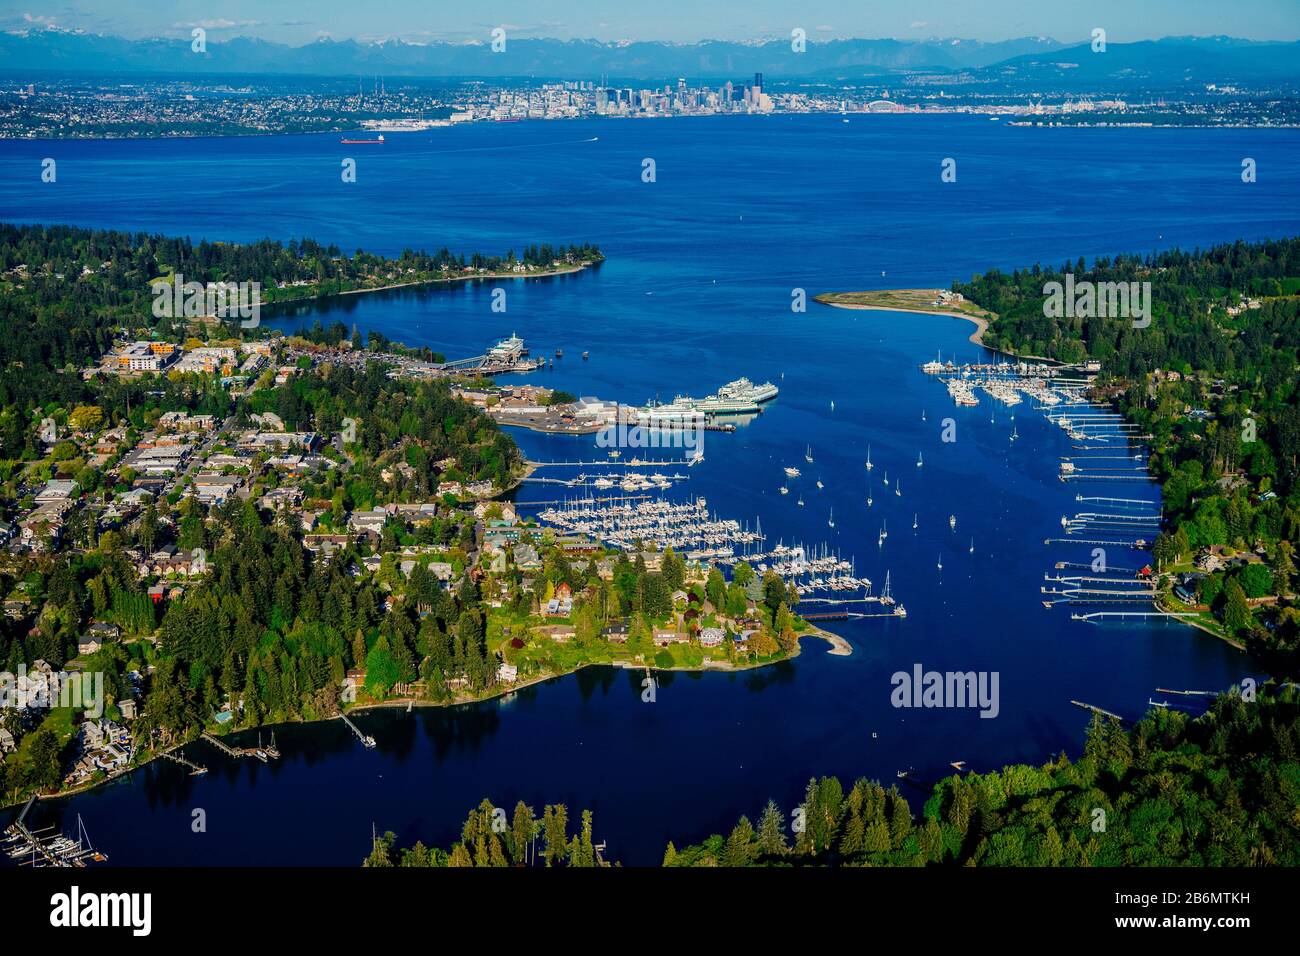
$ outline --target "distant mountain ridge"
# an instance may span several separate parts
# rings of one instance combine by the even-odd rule
[[[658,80],[679,75],[719,77],[763,71],[789,76],[841,71],[876,73],[923,69],[957,70],[983,67],[1015,56],[1050,53],[1064,45],[1049,38],[1022,38],[991,43],[956,39],[904,40],[885,39],[809,40],[804,53],[792,52],[789,39],[747,43],[711,40],[688,44],[509,38],[505,54],[494,54],[487,43],[412,43],[396,39],[374,42],[322,39],[297,47],[242,36],[219,42],[209,38],[205,55],[191,53],[189,39],[132,39],[52,29],[0,34],[0,66],[12,70],[78,70],[91,71],[401,75],[406,76],[540,76],[645,78]]]
[[[1095,85],[1107,82],[1125,82],[1130,84],[1197,85],[1209,83],[1295,81],[1300,75],[1300,43],[1251,41],[1217,35],[1213,37],[1174,37],[1123,44],[1108,44],[1105,53],[1093,53],[1089,45],[1018,56],[985,68],[982,72],[1025,81],[1060,80],[1075,84]]]
[[[415,43],[392,39],[368,43],[324,38],[298,47],[242,36],[219,42],[209,37],[205,54],[191,53],[189,39],[131,39],[49,28],[0,34],[0,69],[11,71],[54,71],[239,74],[522,77],[664,81],[680,76],[696,79],[743,79],[758,71],[773,78],[855,78],[921,71],[950,72],[967,71],[1028,81],[1068,78],[1077,81],[1136,80],[1153,84],[1271,81],[1300,78],[1300,43],[1254,41],[1223,37],[1175,37],[1124,44],[1110,43],[1105,53],[1093,53],[1087,44],[1068,46],[1048,37],[1027,37],[994,42],[953,39],[808,39],[805,53],[794,53],[787,39],[746,42],[707,40],[691,44],[509,38],[505,54],[493,54],[487,41]]]

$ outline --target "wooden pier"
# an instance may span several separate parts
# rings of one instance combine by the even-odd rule
[[[1082,614],[1071,613],[1071,620],[1092,621],[1097,619],[1134,617],[1145,618],[1151,617],[1170,618],[1195,617],[1195,612],[1136,611],[1101,611]]]
[[[276,747],[274,734],[272,734],[271,744],[267,747],[262,747],[260,733],[258,747],[232,747],[219,738],[205,731],[200,737],[215,746],[225,755],[233,758],[252,757],[266,763],[271,759],[276,759],[281,755]]]
[[[1043,540],[1045,545],[1062,543],[1131,548],[1140,549],[1148,549],[1150,545],[1144,542],[1097,539],[1090,539],[1068,537],[1064,538],[1047,538]]]
[[[1094,705],[1089,704],[1081,701],[1071,699],[1069,703],[1076,706],[1094,713],[1114,719],[1118,721],[1124,721],[1124,718],[1119,715]]]
[[[50,827],[34,831],[27,827],[24,819],[37,798],[32,796],[14,822],[5,831],[5,839],[0,844],[0,849],[20,865],[36,867],[84,867],[88,861],[101,862],[108,858],[93,847],[80,816],[77,817],[78,831],[76,841]]]
[[[158,755],[175,762],[189,769],[191,776],[201,775],[207,773],[207,768],[191,761],[182,755],[178,753],[170,751],[163,751]]]
[[[340,713],[339,717],[351,730],[358,738],[366,748],[375,748],[377,744],[374,737],[365,734],[344,714]]]

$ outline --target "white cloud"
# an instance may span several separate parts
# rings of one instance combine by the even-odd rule
[[[183,23],[179,22],[174,24],[174,28],[187,29],[198,27],[207,30],[225,30],[260,26],[263,21],[253,20],[236,21],[223,18],[217,19],[207,19]]]

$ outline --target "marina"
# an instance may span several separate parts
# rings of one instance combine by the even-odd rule
[[[77,818],[77,835],[74,840],[52,827],[31,830],[24,821],[37,798],[33,796],[26,803],[16,819],[5,830],[0,842],[0,850],[11,860],[23,866],[40,867],[85,867],[88,862],[104,862],[108,857],[93,846],[79,814]]]
[[[1219,234],[1254,236],[1269,226],[1214,183],[1226,178],[1214,156],[1228,136],[1249,156],[1265,137],[1238,130],[1189,131],[1177,150],[1147,130],[1110,129],[1117,155],[1143,155],[1127,179],[1110,163],[1078,160],[1098,130],[1052,129],[1050,149],[1027,137],[1008,144],[1003,124],[916,115],[884,135],[846,137],[843,153],[820,149],[826,118],[794,116],[748,124],[745,175],[735,174],[736,128],[714,119],[628,125],[627,153],[693,172],[655,190],[656,212],[680,227],[645,229],[647,190],[607,188],[608,159],[561,147],[565,176],[537,176],[538,144],[556,139],[554,124],[467,124],[457,129],[466,152],[409,148],[390,135],[384,172],[321,208],[319,188],[290,175],[272,197],[263,188],[268,161],[314,169],[339,136],[258,136],[222,158],[220,178],[194,156],[194,141],[68,143],[83,174],[48,190],[8,189],[6,207],[16,220],[86,222],[84,180],[128,166],[116,200],[147,233],[252,241],[309,222],[322,242],[396,255],[425,241],[408,223],[436,222],[468,250],[536,239],[601,239],[609,259],[596,271],[534,283],[480,282],[452,290],[402,290],[327,302],[265,323],[288,334],[338,322],[451,357],[477,355],[507,331],[491,311],[493,289],[508,286],[511,323],[536,357],[564,348],[556,368],[508,378],[638,404],[657,393],[699,396],[743,374],[782,389],[748,428],[708,437],[707,461],[689,469],[668,450],[626,450],[615,463],[588,438],[508,430],[531,461],[582,461],[570,469],[542,467],[542,478],[621,475],[629,458],[665,459],[635,472],[691,475],[647,499],[706,497],[709,511],[765,534],[749,553],[822,540],[880,592],[887,566],[909,616],[825,624],[856,646],[852,658],[831,658],[811,646],[795,660],[747,673],[661,674],[660,705],[646,706],[632,674],[598,666],[518,692],[512,702],[370,713],[355,720],[386,746],[364,749],[342,721],[276,728],[279,762],[208,760],[195,745],[184,752],[213,771],[200,777],[166,760],[92,792],[36,805],[71,834],[79,811],[115,865],[357,865],[367,852],[371,820],[408,843],[450,846],[467,811],[486,796],[511,807],[515,798],[593,806],[612,855],[625,863],[659,864],[667,837],[698,840],[771,798],[795,807],[808,776],[833,772],[883,780],[912,765],[921,781],[941,778],[956,757],[981,770],[1080,752],[1085,718],[1070,697],[1136,716],[1155,686],[1221,689],[1252,669],[1237,651],[1160,618],[1100,618],[1089,628],[1069,616],[1106,607],[1043,610],[1038,590],[1058,560],[1091,565],[1091,551],[1073,538],[1134,539],[1145,533],[1063,533],[1060,515],[1130,510],[1109,502],[1074,503],[1076,494],[1150,500],[1133,510],[1158,512],[1158,487],[1147,482],[1058,481],[1059,456],[1124,453],[1126,439],[1073,439],[1027,396],[1011,407],[975,385],[978,408],[955,408],[942,382],[915,367],[938,352],[1000,364],[966,341],[974,327],[964,318],[822,308],[791,318],[761,304],[788,302],[792,275],[831,290],[888,269],[890,283],[933,286],[988,270],[992,260],[977,236],[991,221],[962,221],[945,189],[907,183],[873,194],[873,215],[914,228],[862,230],[860,204],[844,202],[844,185],[896,172],[899,149],[930,156],[935,142],[953,143],[946,155],[980,154],[1018,169],[1015,203],[1005,204],[982,176],[966,176],[964,203],[999,213],[996,262],[1017,267],[1127,250],[1158,221],[1165,245],[1202,246]],[[916,660],[1002,671],[1004,701],[997,721],[939,708],[902,715],[870,688]],[[1047,220],[1021,211],[1060,201],[1063,175],[1079,193],[1108,197],[1107,236],[1085,235],[1078,219]],[[450,203],[427,183],[432,170],[448,188],[495,196],[503,183],[526,183],[535,192],[526,221],[488,203]],[[187,844],[190,807],[241,824],[229,837]],[[527,483],[511,499],[530,517],[548,501],[597,490]],[[887,491],[865,508],[866,480],[909,473],[907,502]],[[1068,372],[1042,373],[1059,409],[1081,393]],[[1107,547],[1108,574],[1142,567],[1148,553]],[[203,208],[177,210],[166,198],[175,188],[213,197]],[[856,600],[863,590],[824,590],[803,597]],[[959,441],[940,443],[941,419],[957,420]],[[610,129],[574,119],[574,138]],[[830,164],[815,183],[801,173],[812,161]],[[783,466],[804,470],[780,497]],[[794,244],[789,235],[813,218],[821,226]],[[882,519],[893,519],[883,554],[875,546]],[[851,603],[847,611],[884,611],[877,603]],[[742,245],[728,244],[729,228],[744,228]],[[733,276],[726,251],[744,252]],[[604,242],[610,222],[630,224]],[[766,204],[774,183],[790,192]],[[810,614],[842,606],[807,603]],[[1043,548],[1049,534],[1072,542]]]

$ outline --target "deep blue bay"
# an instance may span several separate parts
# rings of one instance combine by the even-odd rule
[[[654,704],[642,704],[639,673],[595,668],[474,707],[366,712],[357,721],[380,745],[364,751],[340,722],[275,728],[283,759],[270,765],[228,762],[200,743],[192,748],[212,772],[198,779],[159,761],[101,790],[39,806],[37,822],[73,828],[78,812],[114,864],[357,864],[368,850],[371,823],[407,842],[450,843],[468,809],[486,795],[499,804],[561,802],[595,811],[596,834],[623,863],[657,863],[667,840],[692,841],[759,811],[770,796],[790,811],[812,774],[877,777],[888,786],[903,767],[930,782],[957,759],[978,770],[1080,751],[1088,715],[1068,702],[1077,698],[1129,717],[1141,715],[1157,688],[1219,689],[1259,670],[1245,655],[1192,629],[1170,624],[1085,625],[1042,605],[1043,574],[1058,560],[1085,561],[1087,548],[1043,545],[1082,495],[1126,494],[1109,485],[1063,485],[1055,475],[1071,440],[1029,406],[1002,408],[960,409],[916,366],[938,353],[974,360],[970,323],[944,317],[809,307],[792,314],[790,292],[943,285],[987,269],[1295,234],[1300,184],[1296,130],[1029,129],[963,117],[828,116],[485,124],[389,137],[382,147],[341,145],[336,135],[203,140],[0,143],[0,218],[240,240],[305,237],[392,255],[407,247],[499,252],[537,242],[597,242],[609,259],[599,268],[555,279],[507,283],[507,313],[490,310],[493,283],[350,296],[306,306],[276,325],[339,321],[458,358],[516,331],[539,354],[565,353],[554,369],[510,378],[625,402],[706,393],[740,375],[780,385],[781,397],[734,434],[707,434],[704,460],[674,496],[703,495],[717,514],[762,525],[769,542],[829,543],[881,586],[886,572],[909,617],[833,623],[855,648],[845,659],[810,641],[795,661],[742,674],[664,675]],[[1000,673],[1000,715],[982,720],[975,710],[892,708],[890,675],[918,663],[935,670],[986,670]],[[593,440],[512,432],[530,459],[602,458]],[[520,502],[558,497],[554,485],[525,485]],[[805,473],[783,498],[781,466],[794,464]],[[58,159],[58,183],[40,183],[40,159]],[[358,183],[339,182],[342,157],[358,159]],[[1240,183],[1244,156],[1258,160],[1259,182]],[[866,507],[868,445],[875,465],[874,507]],[[942,158],[958,160],[958,182],[939,182]],[[190,832],[193,808],[207,810],[208,833]],[[942,418],[955,418],[958,441],[940,442]],[[640,181],[644,157],[655,158],[657,182]]]

